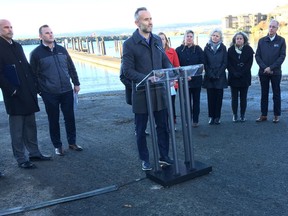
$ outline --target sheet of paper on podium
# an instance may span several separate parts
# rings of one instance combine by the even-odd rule
[[[4,75],[7,80],[13,85],[17,87],[21,86],[20,85],[20,81],[17,73],[16,66],[13,64],[9,64],[11,65],[6,65],[4,68]]]

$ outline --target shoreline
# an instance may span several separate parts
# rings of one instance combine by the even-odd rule
[[[102,66],[120,70],[121,60],[120,58],[108,56],[103,56],[92,54],[87,53],[85,52],[81,52],[70,49],[68,49],[68,51],[71,57],[72,58],[86,62]],[[287,81],[288,79],[288,72],[287,70],[287,74],[282,74],[282,81]],[[258,81],[258,75],[252,75],[252,82],[254,82]]]
[[[106,56],[102,56],[94,54],[90,54],[85,52],[81,52],[70,49],[68,49],[68,51],[71,57],[72,58],[86,62],[92,63],[98,65],[120,70],[121,59],[116,57]]]

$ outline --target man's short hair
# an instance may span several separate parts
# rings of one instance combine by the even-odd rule
[[[42,34],[42,29],[45,28],[50,27],[46,24],[44,25],[42,25],[39,29],[39,34]]]
[[[142,11],[147,11],[147,8],[145,7],[140,7],[139,9],[138,7],[134,14],[135,21],[137,21],[139,18],[139,12]]]

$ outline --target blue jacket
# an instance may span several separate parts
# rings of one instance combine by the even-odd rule
[[[30,55],[30,62],[32,69],[35,74],[37,78],[38,89],[38,93],[45,92],[56,94],[64,93],[72,90],[71,79],[73,84],[79,86],[80,84],[76,70],[73,62],[70,56],[65,48],[55,43],[53,50],[52,52],[48,46],[44,46],[42,43],[32,51]]]
[[[258,45],[255,56],[256,61],[259,66],[259,70],[258,75],[269,75],[263,73],[265,68],[270,67],[273,72],[273,75],[282,75],[282,73],[281,66],[285,59],[286,55],[286,43],[284,38],[276,34],[276,35],[273,41],[271,41],[268,35],[262,38],[258,41]]]
[[[153,70],[161,69],[166,68],[171,68],[172,66],[162,47],[162,43],[160,37],[154,34],[151,34],[149,45],[139,33],[137,29],[130,38],[127,39],[123,44],[123,52],[122,67],[124,74],[128,79],[132,80],[132,108],[134,113],[147,113],[146,92],[145,90],[136,90],[136,83],[140,82]],[[153,111],[159,111],[166,108],[166,92],[165,87],[163,84],[159,87],[151,89],[151,97],[153,108],[152,106]]]

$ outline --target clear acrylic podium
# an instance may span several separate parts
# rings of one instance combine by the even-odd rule
[[[154,170],[146,171],[146,177],[163,186],[169,186],[183,182],[209,173],[212,171],[212,167],[195,160],[194,155],[192,131],[191,113],[190,109],[189,94],[188,81],[190,77],[202,75],[204,67],[202,63],[197,65],[193,65],[175,68],[155,70],[151,71],[141,82],[136,85],[137,92],[145,90],[146,94],[150,126],[151,131],[154,161]],[[167,96],[167,102],[170,140],[173,154],[174,164],[170,166],[165,166],[161,167],[158,162],[159,157],[159,153],[157,141],[156,131],[153,113],[151,95],[151,88],[164,88]],[[171,86],[176,79],[178,83],[181,118],[185,160],[178,159],[176,144],[172,103],[171,94]],[[153,84],[148,78],[154,76]]]

